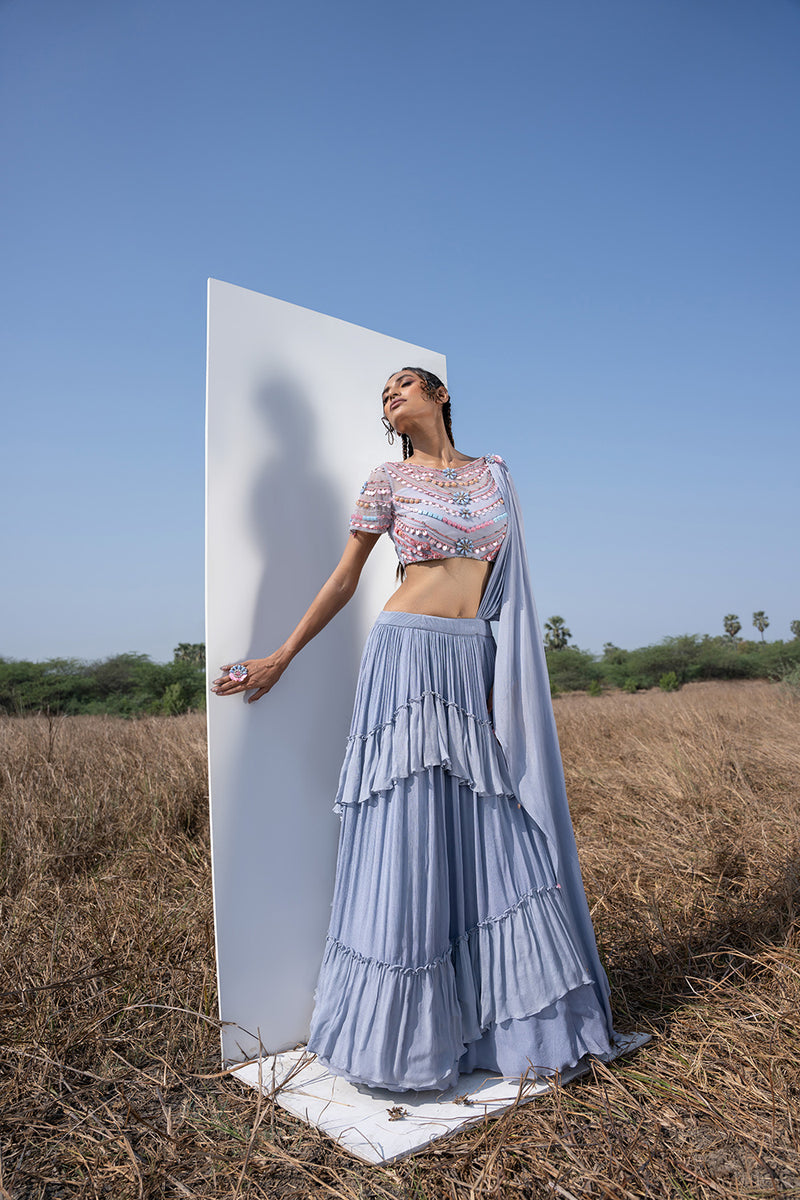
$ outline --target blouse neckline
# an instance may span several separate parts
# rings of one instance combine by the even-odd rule
[[[440,473],[450,473],[462,471],[481,461],[485,461],[486,456],[476,456],[476,457],[462,464],[458,467],[453,466],[442,468],[435,467],[424,464],[403,460],[395,465],[414,468],[427,471],[434,471]]]

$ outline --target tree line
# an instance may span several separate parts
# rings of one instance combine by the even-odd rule
[[[546,653],[553,694],[563,691],[584,690],[597,695],[608,686],[631,692],[657,686],[665,690],[675,690],[685,683],[700,680],[763,678],[783,679],[800,686],[800,619],[790,622],[791,640],[766,642],[763,636],[770,623],[764,611],[753,612],[753,625],[760,635],[760,641],[741,639],[742,624],[737,614],[727,614],[723,619],[724,635],[685,635],[665,638],[659,643],[632,650],[626,650],[607,642],[600,657],[569,644],[572,635],[562,616],[554,616],[544,623]]]
[[[172,662],[164,664],[153,662],[146,654],[124,653],[93,662],[55,658],[40,662],[0,658],[0,713],[21,714],[40,711],[69,714],[107,713],[123,716],[155,714],[177,714],[205,708],[205,648],[203,644],[181,643],[175,648]]]
[[[764,678],[787,679],[800,685],[800,620],[791,622],[792,641],[764,642],[763,635],[770,622],[764,612],[753,613],[753,623],[762,640],[748,641],[739,636],[742,626],[737,614],[726,614],[723,620],[724,636],[688,635],[666,638],[655,644],[628,651],[607,642],[600,657],[569,643],[573,637],[563,617],[555,615],[544,623],[545,646],[552,693],[582,690],[598,695],[608,687],[633,692],[658,685],[669,691],[695,680]],[[41,711],[60,714],[105,713],[126,716],[164,714],[173,715],[206,709],[205,648],[202,643],[179,643],[170,663],[154,663],[148,655],[129,652],[93,662],[55,658],[40,662],[0,658],[0,714],[22,714]]]
[[[567,628],[563,617],[556,615],[544,623],[545,637],[545,644],[548,649],[557,650],[566,647],[572,635],[571,631]],[[737,614],[727,614],[723,619],[723,627],[729,640],[735,643],[742,628],[741,622]],[[769,619],[763,610],[752,613],[752,624],[760,633],[762,642],[764,642],[764,632],[770,625]],[[800,620],[792,620],[790,624],[790,630],[794,639],[800,638]]]

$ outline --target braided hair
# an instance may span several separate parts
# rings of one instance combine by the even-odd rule
[[[433,373],[418,367],[404,367],[396,374],[406,371],[413,373],[420,379],[424,391],[428,397],[433,398],[439,389],[445,387],[442,381]],[[441,409],[445,430],[451,445],[454,445],[451,414],[451,402],[448,394],[448,399]],[[410,437],[405,434],[400,434],[404,460],[410,457],[413,452],[413,446]],[[384,423],[387,427],[387,432],[391,426],[385,418]]]

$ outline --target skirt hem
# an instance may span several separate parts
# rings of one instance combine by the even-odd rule
[[[447,1065],[437,1076],[420,1075],[412,1080],[399,1074],[388,1081],[384,1072],[381,1079],[374,1078],[369,1070],[358,1071],[337,1062],[335,1056],[314,1050],[310,1038],[307,1048],[325,1068],[353,1085],[393,1092],[443,1092],[455,1086],[461,1076],[481,1069],[511,1080],[530,1075],[537,1079],[551,1077],[572,1068],[591,1056],[603,1056],[613,1051],[613,1037],[595,1020],[570,1012],[570,1000],[585,992],[588,985],[583,985],[543,1010],[503,1022],[496,1022],[470,1041],[464,1040]],[[498,1034],[516,1041],[529,1032],[525,1027],[559,1008],[561,1023],[572,1026],[572,1045],[557,1054],[540,1043],[530,1046],[531,1053],[526,1054],[524,1049],[515,1048],[513,1069],[506,1061],[505,1068],[498,1060],[509,1052],[497,1049]]]

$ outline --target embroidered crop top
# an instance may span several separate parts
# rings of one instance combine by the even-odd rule
[[[497,555],[507,531],[507,512],[488,463],[504,461],[497,455],[478,457],[460,467],[435,468],[407,462],[386,462],[375,468],[363,486],[350,520],[350,532],[361,530],[378,534],[388,530],[402,565],[436,559],[465,557],[492,562]]]

